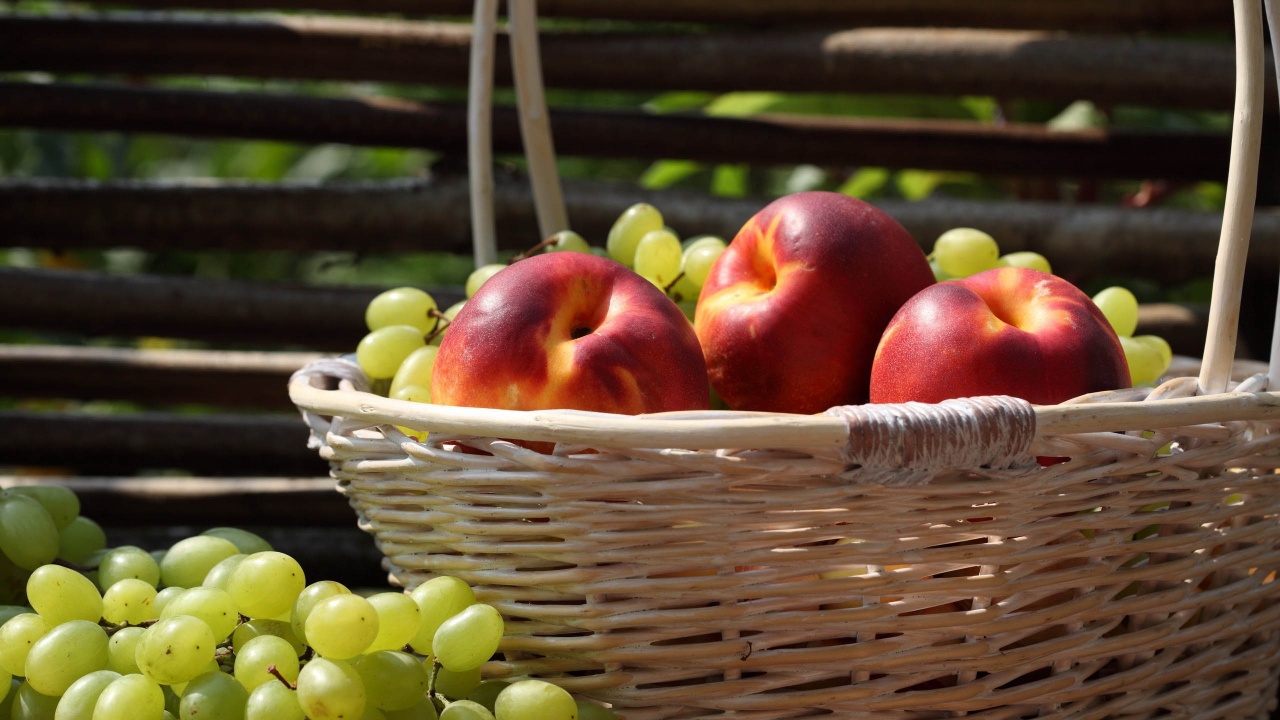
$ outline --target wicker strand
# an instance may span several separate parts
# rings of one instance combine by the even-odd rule
[[[848,443],[842,452],[842,459],[847,463],[865,468],[901,468],[919,470],[986,467],[1006,468],[1029,461],[1028,451],[1035,436],[1036,422],[1033,406],[1024,400],[1006,395],[948,400],[935,404],[915,403],[845,406],[829,409],[826,414],[843,419],[848,427]]]

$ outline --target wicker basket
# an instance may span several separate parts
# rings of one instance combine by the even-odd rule
[[[1263,718],[1274,705],[1280,657],[1280,494],[1275,475],[1280,453],[1280,393],[1268,392],[1267,368],[1231,367],[1242,254],[1250,229],[1261,91],[1260,9],[1248,0],[1237,3],[1238,98],[1227,206],[1206,361],[1180,359],[1166,383],[1041,407],[1001,396],[924,404],[844,407],[816,416],[710,411],[635,417],[566,411],[514,412],[405,403],[373,395],[355,364],[344,359],[318,361],[295,376],[289,388],[340,488],[384,553],[391,577],[409,587],[440,573],[462,577],[508,618],[501,657],[485,666],[488,677],[550,677],[571,691],[612,704],[629,720],[718,716],[761,719],[831,715],[843,718]],[[555,443],[550,455],[529,450],[512,439]],[[407,437],[398,426],[431,431],[423,443]],[[1042,467],[1036,456],[1069,456],[1066,462]],[[461,442],[490,454],[459,451]]]

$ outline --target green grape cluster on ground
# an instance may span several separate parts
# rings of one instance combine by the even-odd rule
[[[275,550],[260,536],[238,528],[216,527],[156,552],[133,546],[109,547],[102,527],[82,514],[77,494],[62,486],[25,486],[0,492],[0,720],[435,720],[566,720],[616,717],[609,708],[573,697],[554,683],[536,679],[484,680],[481,667],[497,653],[504,630],[503,617],[493,606],[479,602],[468,583],[446,575],[433,578],[411,590],[358,593],[333,580],[307,581],[303,569],[293,557]]]
[[[453,318],[482,285],[510,263],[491,263],[476,268],[464,282],[465,299],[440,312],[433,296],[419,288],[401,287],[388,290],[373,298],[366,311],[367,333],[357,345],[356,358],[362,370],[371,379],[374,391],[391,398],[416,402],[431,402],[431,375],[440,342]],[[603,246],[594,246],[573,230],[560,231],[513,259],[512,263],[537,252],[583,252],[611,258],[632,269],[665,292],[692,322],[699,294],[713,264],[727,246],[723,239],[708,234],[681,240],[672,228],[666,226],[661,212],[649,203],[638,203],[625,210],[614,223]],[[421,439],[422,434],[403,427],[405,434]]]
[[[985,232],[972,228],[952,228],[938,237],[928,258],[938,281],[962,278],[997,267],[1008,266],[1024,267],[1051,273],[1050,262],[1043,256],[1030,250],[1001,255],[996,239]],[[1158,335],[1134,335],[1138,325],[1139,302],[1129,289],[1113,285],[1097,293],[1092,299],[1105,316],[1118,336],[1128,364],[1133,386],[1157,383],[1172,363],[1172,351],[1168,342]]]

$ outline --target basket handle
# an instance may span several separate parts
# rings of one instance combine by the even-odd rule
[[[508,0],[509,32],[512,67],[522,137],[540,231],[543,239],[569,227],[556,161],[543,85],[538,38],[536,0]],[[498,0],[476,0],[474,5],[472,46],[470,59],[468,101],[468,170],[474,258],[477,267],[497,261],[497,250],[491,142],[492,138],[491,122]]]
[[[1263,60],[1261,7],[1259,0],[1234,0],[1236,74],[1235,105],[1224,215],[1214,273],[1204,360],[1199,377],[1199,393],[1205,394],[1226,392],[1234,359],[1239,317],[1241,291],[1255,204],[1263,107]]]

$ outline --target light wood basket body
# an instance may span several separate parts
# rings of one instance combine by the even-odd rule
[[[576,413],[480,411],[403,403],[360,391],[364,380],[351,362],[332,359],[302,370],[291,388],[342,491],[386,555],[389,574],[410,588],[439,573],[463,578],[508,618],[502,660],[484,668],[489,677],[551,677],[568,689],[615,705],[627,719],[696,717],[785,718],[829,714],[849,718],[1147,718],[1263,718],[1273,703],[1280,652],[1280,497],[1273,468],[1280,465],[1280,396],[1256,391],[1265,381],[1259,374],[1220,398],[1193,397],[1194,378],[1174,378],[1155,391],[1135,390],[1045,409],[998,397],[940,406],[877,406],[874,417],[796,417],[710,412],[643,418]],[[511,440],[540,440],[568,436],[548,455]],[[650,444],[663,435],[693,438],[700,448]],[[432,430],[423,443],[407,437],[394,424]],[[1120,433],[1113,426],[1137,412],[1148,420]],[[793,443],[805,431],[824,444],[807,448]],[[1038,426],[1099,428],[1056,434]],[[1043,466],[1043,455],[1071,456],[1067,462]],[[771,426],[783,444],[759,442]],[[723,442],[741,433],[749,446]],[[857,446],[826,442],[842,435]]]
[[[819,417],[712,411],[640,417],[558,411],[512,412],[397,402],[367,392],[367,381],[349,359],[319,360],[294,376],[289,393],[312,429],[312,442],[384,554],[390,576],[408,588],[440,573],[463,578],[507,617],[500,660],[485,665],[487,677],[541,677],[613,706],[628,720],[719,717],[759,720],[819,716],[858,719],[1010,718],[1260,720],[1274,707],[1280,662],[1280,494],[1280,395],[1257,368],[1231,368],[1243,262],[1253,205],[1261,108],[1261,22],[1256,0],[1236,0],[1238,77],[1230,177],[1204,366],[1181,358],[1161,386],[1092,396],[1045,408],[1006,398],[834,409]],[[478,263],[492,256],[492,229],[486,219],[487,57],[497,0],[477,0],[472,82],[473,202]],[[550,146],[529,155],[544,233],[561,222]],[[536,60],[533,0],[511,0],[521,53]],[[533,72],[527,107],[526,143],[547,142],[545,112]],[[408,437],[402,428],[430,431],[424,442]]]

